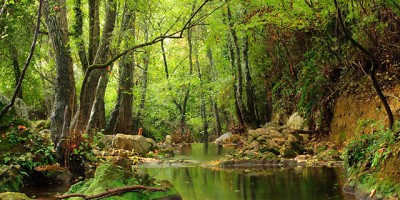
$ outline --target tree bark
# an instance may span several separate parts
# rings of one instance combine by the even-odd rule
[[[246,103],[247,103],[249,123],[250,123],[252,129],[254,129],[258,128],[259,124],[260,124],[257,116],[256,109],[256,100],[255,95],[254,88],[251,76],[249,63],[248,54],[249,49],[248,44],[248,37],[246,34],[243,39],[242,47],[243,55],[243,64],[245,72],[246,90],[246,95],[247,99]]]
[[[91,72],[86,82],[84,81],[82,84],[79,110],[74,118],[73,126],[72,128],[78,131],[102,128],[106,127],[96,127],[97,120],[92,120],[88,128],[88,126],[90,117],[92,112],[99,113],[98,119],[105,121],[105,113],[101,110],[104,110],[104,103],[102,103],[101,98],[104,98],[105,91],[100,91],[106,89],[108,79],[106,78],[100,79],[101,76],[107,75],[107,69],[98,69]],[[94,63],[103,63],[107,60],[110,55],[110,48],[112,33],[114,29],[115,25],[116,11],[116,3],[112,0],[108,0],[106,8],[106,19],[103,31],[100,45],[98,49]],[[100,93],[97,96],[98,100],[97,102],[102,105],[94,106],[96,96],[96,92]],[[100,84],[100,80],[105,82]],[[109,70],[111,70],[111,66],[109,66]],[[88,73],[89,69],[85,72]],[[101,87],[98,87],[99,83]]]
[[[136,118],[134,121],[134,128],[136,131],[137,133],[139,126],[143,126],[143,122],[142,115],[145,107],[145,103],[147,94],[148,72],[149,64],[150,53],[146,48],[145,50],[143,60],[143,73],[141,90],[141,94],[140,105],[137,113]],[[147,20],[143,23],[145,23],[144,28],[144,33],[145,41],[147,44],[149,36],[148,28],[148,24]]]
[[[88,55],[88,59],[89,65],[93,64],[98,48],[100,41],[100,32],[99,13],[100,1],[98,0],[89,0],[89,40]]]
[[[60,0],[54,1],[48,0],[44,0],[44,14],[50,40],[54,51],[56,64],[57,77],[57,81],[55,99],[53,109],[51,116],[51,123],[50,132],[54,144],[60,144],[60,138],[64,130],[65,131],[70,131],[63,128],[63,127],[68,126],[69,119],[65,121],[64,116],[71,116],[75,111],[75,84],[72,59],[70,53],[70,48],[68,44],[69,41],[68,34],[67,18],[66,13],[65,0]],[[54,7],[58,7],[58,9],[54,9]]]
[[[244,122],[243,118],[239,105],[237,94],[237,85],[236,70],[234,60],[234,51],[232,47],[231,41],[228,41],[228,49],[229,53],[230,67],[232,70],[232,75],[233,79],[232,84],[234,98],[235,102],[234,101],[235,107],[235,111],[238,122],[238,125],[242,127],[243,125],[244,127]]]
[[[246,124],[246,125],[250,123],[249,115],[247,110],[243,101],[243,74],[242,70],[239,43],[237,35],[235,30],[233,26],[232,17],[231,11],[229,5],[227,7],[227,17],[230,35],[231,37],[231,44],[230,46],[232,53],[235,56],[231,56],[232,62],[231,60],[232,65],[235,69],[235,75],[234,73],[236,83],[234,89],[236,101],[237,106],[240,111],[241,119],[239,120],[239,125],[242,126]],[[243,121],[241,125],[240,121]]]
[[[17,87],[21,73],[20,64],[18,58],[18,51],[14,45],[12,44],[8,47],[10,48],[12,63],[14,70],[15,83],[15,87]],[[17,91],[17,98],[23,99],[22,93],[23,93],[22,87],[21,85],[21,89]]]
[[[79,58],[82,66],[83,71],[84,71],[88,68],[89,64],[87,59],[85,47],[83,39],[83,16],[81,8],[81,0],[75,0],[74,5],[74,15],[75,15],[73,27],[74,31],[75,45],[77,45]]]
[[[87,120],[83,118],[82,122],[87,121],[88,124],[83,124],[82,129],[78,128],[78,130],[85,130],[83,129],[86,125],[86,131],[90,133],[93,129],[96,130],[101,130],[106,128],[106,121],[104,100],[104,96],[106,91],[108,80],[109,73],[113,67],[109,65],[109,69],[105,69],[95,70],[94,75],[100,74],[100,79],[98,79],[98,83],[92,85],[96,85],[95,92],[92,92],[88,90],[83,90],[87,93],[84,93],[92,96],[93,101],[92,105],[88,105],[91,109],[88,107],[82,107],[86,114],[90,113],[86,111],[91,110],[89,119]],[[95,63],[104,63],[110,55],[111,51],[110,49],[112,34],[114,30],[115,25],[115,21],[117,14],[116,10],[117,10],[116,2],[113,0],[108,0],[107,4],[106,13],[106,21],[104,25],[103,34],[101,40],[100,46],[95,59]],[[81,100],[84,100],[81,95]]]
[[[220,136],[222,132],[222,128],[220,120],[218,106],[216,101],[215,101],[213,96],[211,96],[213,111],[215,122],[215,130],[218,136]],[[207,56],[209,60],[211,73],[212,82],[215,82],[216,80],[216,76],[214,66],[214,62],[211,48],[209,47],[207,51]]]

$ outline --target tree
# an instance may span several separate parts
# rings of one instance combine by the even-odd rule
[[[63,0],[54,1],[48,0],[44,0],[44,14],[50,40],[55,54],[57,77],[57,82],[54,105],[51,117],[51,126],[50,130],[53,142],[57,145],[57,149],[61,149],[61,141],[69,132],[69,125],[76,108],[75,82],[73,68],[73,61],[70,54],[67,19],[65,1]]]

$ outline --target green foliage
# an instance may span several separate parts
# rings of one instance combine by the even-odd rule
[[[385,129],[381,122],[376,122],[369,120],[359,122],[359,130],[362,134],[350,141],[345,150],[343,157],[349,169],[348,174],[353,181],[356,181],[360,188],[364,189],[366,191],[370,191],[374,189],[380,193],[378,194],[388,197],[400,194],[400,188],[398,184],[398,177],[393,178],[387,177],[381,177],[391,174],[389,173],[397,174],[398,172],[389,170],[381,167],[385,166],[387,168],[390,163],[386,164],[386,162],[393,162],[390,160],[396,160],[399,152],[398,149],[398,140],[395,133],[400,130],[400,123],[398,120],[392,130]],[[397,167],[389,166],[390,168],[394,167],[393,170],[397,170]],[[371,133],[365,133],[367,129]]]
[[[373,169],[379,169],[387,158],[391,155],[392,149],[396,141],[394,132],[400,129],[400,123],[396,123],[396,124],[393,130],[389,130],[384,128],[381,122],[376,123],[369,120],[359,123],[362,127],[369,128],[373,128],[372,133],[368,134],[363,134],[352,140],[350,142],[347,146],[344,155],[346,161],[350,168],[354,170],[360,170],[362,166],[369,166]],[[362,132],[364,132],[363,128],[361,128]]]
[[[55,152],[51,141],[49,137],[30,130],[21,131],[14,128],[2,134],[1,133],[0,144],[0,161],[2,165],[18,165],[21,167],[21,171],[28,174],[33,171],[35,167],[43,165],[51,164],[55,163]]]
[[[306,119],[310,118],[313,113],[316,109],[323,94],[325,86],[327,82],[325,77],[322,73],[321,67],[317,63],[318,58],[319,56],[317,52],[311,51],[305,54],[305,59],[302,63],[301,74],[300,72],[298,83],[298,89],[300,98],[297,107],[301,114],[306,117]]]

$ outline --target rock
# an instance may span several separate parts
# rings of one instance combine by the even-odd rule
[[[275,153],[269,152],[267,152],[263,154],[261,159],[264,160],[274,160],[278,158],[278,157]]]
[[[146,138],[146,141],[150,144],[152,149],[156,148],[157,146],[156,142],[151,138]]]
[[[172,143],[172,139],[171,135],[166,135],[165,142],[167,144],[171,144]]]
[[[292,129],[304,130],[308,130],[308,127],[304,124],[305,122],[304,118],[301,117],[298,113],[299,112],[295,112],[295,113],[291,115],[287,122],[287,126]]]
[[[273,121],[280,124],[286,124],[286,123],[288,120],[287,115],[281,111],[282,112],[274,112],[272,116],[272,121]]]
[[[18,118],[27,120],[28,118],[28,108],[27,106],[22,99],[16,98],[14,103],[13,108],[15,109],[16,115]]]
[[[253,141],[246,146],[245,148],[248,149],[258,149],[259,145],[259,142],[254,140],[255,141]]]
[[[35,171],[43,176],[47,183],[55,184],[60,185],[69,185],[74,181],[74,177],[73,176],[66,168],[62,167],[58,164],[55,164],[51,165],[47,165],[39,166],[35,167]]]
[[[113,148],[122,149],[130,151],[132,151],[132,150],[136,153],[140,155],[144,155],[151,150],[152,146],[146,139],[145,137],[138,135],[130,135],[118,134],[113,138],[112,142],[112,146]]]
[[[248,136],[247,139],[248,140],[245,142],[250,143],[255,139],[251,136]]]
[[[299,134],[300,137],[302,137],[302,140],[304,144],[307,144],[310,140],[310,134]]]
[[[329,160],[339,161],[341,160],[340,155],[342,154],[336,150],[332,149],[328,149],[324,151],[317,155],[317,158],[324,161],[331,161]]]
[[[111,199],[147,199],[151,200],[162,199],[182,199],[180,195],[168,181],[155,181],[147,174],[142,171],[138,171],[134,172],[131,170],[114,164],[106,163],[99,166],[96,170],[94,177],[90,179],[78,183],[72,186],[66,194],[77,193],[88,195],[92,195],[101,193],[111,189],[126,186],[139,185],[143,185],[149,187],[165,188],[165,191],[148,191],[142,192],[141,190],[137,191],[126,192],[112,197],[115,197]],[[77,200],[82,198],[77,197],[75,198],[68,198],[71,200],[75,199]]]
[[[248,157],[249,158],[255,158],[257,154],[254,150],[246,150],[243,154],[243,155]]]
[[[0,192],[14,191],[18,191],[19,189],[22,185],[22,178],[19,174],[20,170],[20,166],[18,165],[12,165],[6,166],[8,165],[4,165],[0,167]]]
[[[0,199],[3,200],[30,200],[32,199],[26,196],[26,195],[22,193],[12,192],[3,192],[5,193],[0,193]]]
[[[167,148],[162,148],[158,153],[158,155],[163,156],[166,158],[169,158],[174,156],[174,151],[172,147],[165,147]]]
[[[217,138],[215,141],[217,144],[223,144],[226,140],[231,138],[233,136],[231,132],[228,132],[224,134]]]
[[[264,126],[265,129],[270,129],[268,128],[276,129],[280,127],[280,124],[276,122],[267,122]]]
[[[109,147],[112,146],[112,142],[115,137],[115,135],[103,135],[100,140],[100,142],[104,145]]]
[[[308,155],[297,155],[299,156],[295,157],[295,160],[298,162],[304,162],[311,157]]]
[[[26,125],[28,124],[27,119],[28,121],[28,109],[26,105],[22,100],[17,98],[13,106],[6,114],[2,119],[0,122],[0,128],[4,128],[5,129],[11,126],[12,125],[16,126],[17,125]],[[7,105],[11,102],[10,101],[6,96],[0,94],[0,110],[1,110]]]
[[[292,146],[284,145],[280,148],[280,150],[279,151],[281,156],[285,158],[293,158],[297,156],[297,154],[295,150]]]
[[[253,137],[255,139],[259,137],[261,134],[262,136],[262,133],[258,131],[258,129],[254,130],[249,130],[248,132],[248,136]]]

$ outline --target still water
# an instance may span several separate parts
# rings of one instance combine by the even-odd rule
[[[174,165],[165,164],[156,166],[152,165],[145,166],[140,166],[152,176],[159,180],[165,179],[169,180],[180,193],[184,200],[292,200],[339,200],[343,199],[348,200],[354,200],[353,196],[343,194],[342,189],[343,182],[342,169],[322,167],[316,168],[299,167],[289,168],[219,168],[210,168],[198,166],[200,163],[217,159],[224,156],[225,150],[213,144],[206,146],[202,144],[194,144],[182,147],[176,150],[177,156],[173,158],[179,161],[190,161],[191,164]]]

